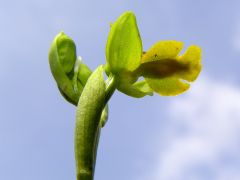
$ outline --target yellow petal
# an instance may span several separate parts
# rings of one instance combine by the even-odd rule
[[[179,62],[184,65],[187,65],[188,67],[188,71],[186,71],[180,74],[180,77],[190,82],[194,81],[198,76],[200,72],[202,67],[201,62],[201,48],[197,46],[193,45],[189,47],[183,55],[178,58]]]
[[[152,61],[164,59],[169,59],[174,58],[179,54],[183,47],[183,43],[178,41],[170,40],[168,41],[161,41],[155,44],[143,55],[142,59],[142,63]]]
[[[148,84],[154,91],[163,96],[174,96],[182,93],[189,89],[190,85],[189,84],[182,81],[181,80],[174,77],[166,77],[168,78],[157,79],[149,78],[145,78]]]

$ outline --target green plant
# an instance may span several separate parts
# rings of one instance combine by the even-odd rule
[[[75,152],[77,180],[93,180],[96,160],[97,148],[101,129],[105,124],[108,118],[108,108],[107,103],[116,89],[132,97],[141,98],[147,95],[152,96],[154,92],[166,96],[177,95],[186,91],[190,86],[189,82],[193,82],[197,77],[201,70],[201,49],[197,46],[190,46],[183,55],[179,55],[184,43],[176,41],[160,41],[153,45],[147,52],[143,52],[141,38],[138,29],[135,16],[132,12],[124,12],[111,26],[106,47],[106,65],[100,65],[93,73],[76,53],[76,47],[74,41],[62,32],[56,36],[51,46],[49,53],[49,60],[51,71],[56,82],[60,92],[67,101],[77,106],[75,136]],[[105,81],[103,75],[104,71],[109,78]],[[143,80],[138,79],[143,76]]]

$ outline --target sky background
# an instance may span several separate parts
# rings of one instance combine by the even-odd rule
[[[110,102],[110,119],[102,131],[98,154],[95,180],[227,180],[240,180],[240,174],[240,30],[240,0],[203,0],[199,1],[183,0],[112,1],[108,0],[95,1],[91,0],[21,0],[0,0],[0,130],[0,179],[7,180],[68,180],[75,179],[75,168],[73,142],[73,136],[75,117],[75,107],[65,101],[59,93],[50,71],[48,61],[48,50],[53,39],[58,32],[62,30],[75,40],[78,52],[92,69],[105,62],[105,45],[109,29],[110,22],[114,22],[118,16],[127,10],[135,11],[145,51],[154,43],[160,40],[174,40],[183,41],[186,47],[192,44],[201,45],[203,53],[202,57],[203,69],[197,81],[193,83],[189,91],[176,97],[161,97],[157,95],[140,99],[134,99],[118,92],[115,93]]]

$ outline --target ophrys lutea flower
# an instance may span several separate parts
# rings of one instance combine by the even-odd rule
[[[117,80],[117,89],[122,92],[133,97],[142,97],[146,95],[151,95],[155,92],[163,96],[177,95],[187,90],[190,86],[190,82],[193,82],[197,77],[201,70],[201,49],[197,46],[193,45],[188,48],[184,54],[180,55],[180,53],[183,48],[183,43],[178,41],[171,40],[167,41],[160,41],[155,44],[145,53],[143,51],[141,38],[138,29],[135,15],[131,12],[126,12],[117,19],[111,26],[106,48],[106,57],[107,61],[106,66],[106,72],[115,76]],[[145,79],[138,81],[138,80],[141,75]]]

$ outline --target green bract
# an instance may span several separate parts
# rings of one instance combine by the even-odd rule
[[[131,12],[126,12],[117,19],[115,23],[111,27],[106,48],[106,56],[107,60],[106,67],[107,74],[113,74],[117,77],[117,82],[116,86],[118,90],[130,96],[139,98],[148,95],[152,95],[154,91],[161,95],[167,96],[180,94],[188,89],[190,85],[186,82],[191,82],[195,80],[201,70],[201,49],[197,46],[190,46],[184,55],[179,55],[179,54],[183,47],[183,43],[176,41],[161,41],[155,44],[144,54],[142,50],[142,44],[137,25],[135,15]],[[137,81],[140,76],[145,78],[141,81]]]

